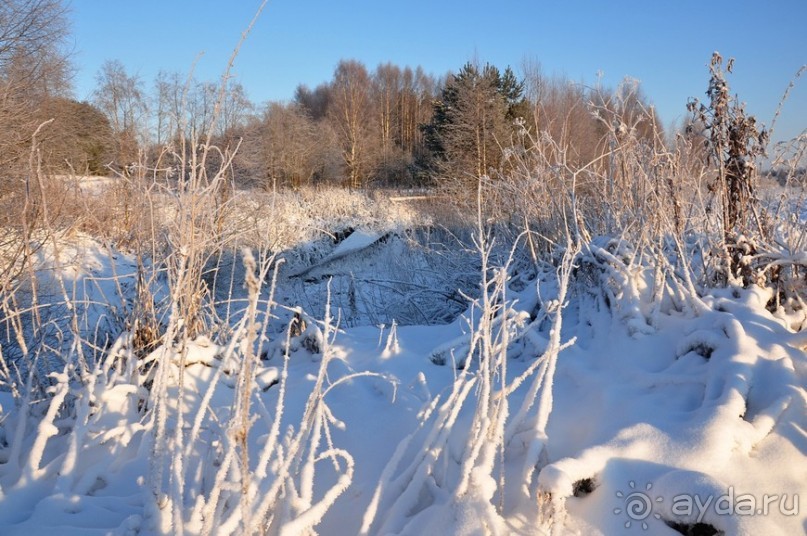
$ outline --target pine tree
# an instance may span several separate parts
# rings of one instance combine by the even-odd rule
[[[482,68],[470,62],[464,65],[456,75],[451,75],[446,82],[438,99],[434,102],[432,121],[422,128],[426,145],[431,152],[435,166],[441,174],[452,179],[473,180],[488,173],[500,165],[502,157],[502,147],[509,145],[515,118],[525,113],[526,101],[523,97],[523,85],[509,67],[502,73],[494,66],[487,64]]]

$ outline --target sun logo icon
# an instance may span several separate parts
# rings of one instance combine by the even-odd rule
[[[641,522],[641,528],[646,531],[649,527],[647,521],[651,516],[658,520],[661,520],[661,515],[653,511],[654,502],[659,504],[663,501],[662,496],[652,499],[649,493],[652,488],[652,483],[647,483],[644,490],[637,490],[635,481],[630,481],[628,486],[632,489],[627,494],[620,490],[616,492],[616,496],[623,501],[624,507],[615,508],[613,511],[615,515],[625,514],[628,518],[623,527],[630,528],[634,522]]]

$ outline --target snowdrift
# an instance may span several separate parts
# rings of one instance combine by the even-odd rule
[[[216,534],[261,531],[271,534],[800,534],[807,529],[803,500],[807,493],[807,339],[787,318],[769,312],[770,291],[759,287],[718,289],[704,295],[688,295],[670,272],[658,282],[651,267],[625,265],[620,244],[595,240],[540,270],[513,275],[482,260],[482,289],[450,323],[374,324],[367,315],[350,327],[338,324],[341,308],[325,298],[320,311],[281,305],[299,279],[316,278],[325,286],[343,272],[360,279],[359,265],[389,260],[389,250],[400,251],[400,241],[383,233],[355,232],[303,268],[290,269],[274,289],[264,289],[254,260],[237,258],[248,284],[239,299],[246,303],[224,337],[200,337],[187,343],[166,341],[145,353],[134,352],[130,331],[96,350],[64,340],[59,371],[49,374],[48,393],[0,391],[0,534]],[[81,318],[98,320],[106,310],[92,308],[117,294],[131,295],[136,262],[124,254],[92,244],[57,278],[74,292],[72,303],[84,304]],[[104,285],[114,265],[124,284],[120,292]],[[99,323],[86,322],[85,334]]]

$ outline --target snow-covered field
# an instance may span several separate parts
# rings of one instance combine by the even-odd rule
[[[360,193],[302,191],[269,198],[238,192],[222,244],[234,237],[245,247],[218,248],[199,273],[210,291],[202,332],[189,336],[178,308],[181,275],[80,231],[45,238],[33,248],[33,268],[4,302],[0,389],[0,534],[225,534],[236,533],[352,535],[601,534],[802,534],[807,526],[807,315],[797,300],[801,276],[782,279],[778,297],[771,286],[708,285],[709,250],[703,237],[636,246],[623,239],[598,236],[558,245],[542,259],[510,228],[441,227],[409,201],[372,202]],[[781,246],[747,258],[768,270],[803,265],[803,233],[798,217],[780,226]],[[765,204],[769,211],[802,214],[804,197],[772,191]],[[158,197],[154,206],[168,226],[182,211]],[[84,181],[99,196],[110,190],[106,180]],[[192,258],[180,241],[177,259]]]
[[[476,254],[476,269],[486,280],[462,291],[464,306],[444,294],[450,280],[444,252],[437,261],[397,231],[351,230],[347,234],[289,251],[271,289],[272,269],[262,279],[249,276],[258,268],[249,254],[229,258],[237,284],[230,286],[228,337],[201,336],[185,344],[162,345],[136,356],[127,331],[97,348],[76,343],[58,327],[73,322],[83,334],[114,333],[113,315],[122,313],[135,288],[136,259],[81,235],[60,250],[61,264],[43,247],[40,300],[69,296],[73,306],[53,318],[48,332],[64,360],[52,367],[48,399],[29,391],[0,391],[0,534],[225,534],[260,526],[270,534],[588,534],[802,534],[807,528],[807,341],[804,318],[768,312],[769,291],[758,287],[718,289],[699,295],[688,292],[670,272],[659,283],[652,265],[624,264],[625,243],[597,239],[551,264],[510,273]],[[5,375],[16,373],[12,338],[4,338]]]

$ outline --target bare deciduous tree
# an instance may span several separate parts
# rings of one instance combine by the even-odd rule
[[[66,15],[67,10],[60,0],[4,0],[0,5],[0,76],[5,94],[14,89],[47,94],[61,93],[66,88],[68,71],[67,56],[63,50],[64,41],[68,34],[68,27]]]
[[[364,65],[356,61],[341,61],[336,68],[331,88],[331,100],[329,108],[329,117],[340,136],[344,161],[347,168],[349,187],[360,188],[366,180],[371,160],[371,147],[374,137],[372,133],[372,116],[371,79]]]
[[[318,158],[323,137],[315,123],[296,105],[285,106],[277,103],[271,103],[265,114],[263,126],[261,130],[261,143],[264,173],[267,178],[266,187],[270,188],[275,185],[284,185],[298,188],[311,182],[321,163]]]
[[[172,72],[160,71],[154,81],[153,92],[151,104],[154,122],[154,142],[159,146],[170,144],[178,136],[180,128],[180,116],[182,112],[182,89],[183,83],[178,73]]]
[[[221,115],[218,124],[219,135],[227,139],[228,142],[232,142],[233,132],[237,130],[244,125],[249,115],[253,114],[254,106],[248,97],[245,90],[241,84],[237,82],[229,82],[226,89],[226,93],[222,102],[221,109]]]
[[[116,147],[116,162],[120,169],[125,170],[127,165],[138,160],[138,151],[143,147],[147,137],[147,103],[141,80],[135,75],[129,75],[121,62],[113,60],[104,63],[97,76],[97,87],[94,93],[94,102],[108,117],[115,137]]]
[[[38,126],[40,118],[38,111],[43,100],[49,96],[63,94],[69,88],[69,65],[67,55],[64,51],[64,42],[68,32],[66,9],[60,0],[4,0],[0,5],[0,164],[7,173],[13,174],[22,161],[24,167],[31,135]],[[6,184],[0,188],[0,195],[10,186]]]
[[[376,104],[377,117],[381,148],[381,157],[384,164],[386,164],[392,153],[394,141],[393,136],[398,133],[394,131],[401,97],[401,72],[397,66],[387,63],[378,66],[372,78],[373,99]]]
[[[534,103],[530,127],[538,133],[537,140],[544,145],[541,149],[541,153],[547,156],[551,164],[569,164],[575,166],[594,161],[603,148],[605,129],[599,128],[589,108],[589,96],[585,88],[564,78],[546,78],[537,71],[530,75],[531,97]]]
[[[52,125],[43,114],[43,105],[50,97],[64,94],[69,88],[69,62],[65,48],[68,26],[65,6],[58,0],[3,0],[0,4],[0,220],[5,230],[0,246],[4,253],[0,266],[0,289],[12,276],[15,258],[24,251],[31,254],[26,243],[30,233],[41,224],[42,188],[37,188],[33,182],[31,166],[40,166],[39,140],[34,137],[38,131],[41,139]]]
[[[326,117],[331,98],[331,89],[330,85],[323,83],[312,90],[304,85],[299,85],[296,89],[293,101],[300,106],[313,121],[320,121]]]

